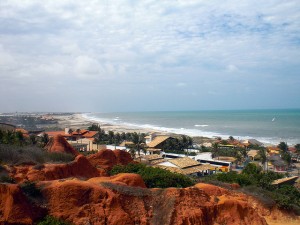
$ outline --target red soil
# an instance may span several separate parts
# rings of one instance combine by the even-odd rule
[[[26,166],[12,167],[8,170],[11,176],[23,181],[27,180],[36,181],[42,192],[42,199],[41,203],[30,200],[23,194],[18,185],[0,183],[0,224],[32,224],[45,215],[45,209],[51,215],[79,225],[88,224],[98,225],[107,224],[159,224],[190,225],[194,224],[205,225],[230,224],[235,225],[267,225],[265,218],[275,224],[284,224],[287,214],[277,210],[267,209],[255,199],[244,194],[207,184],[200,183],[190,188],[147,189],[141,177],[135,174],[120,174],[110,177],[99,177],[102,175],[95,166],[108,169],[117,163],[124,164],[131,161],[126,154],[119,151],[104,150],[87,158],[81,155],[77,156],[73,162],[66,164],[47,164],[43,167],[34,169],[34,166]],[[75,177],[75,179],[58,180],[58,179]],[[299,221],[296,217],[292,222]],[[90,180],[80,180],[84,178]]]
[[[33,221],[37,220],[41,216],[44,214],[43,210],[37,208],[30,204],[27,198],[16,184],[6,184],[0,183],[0,224],[33,224]]]
[[[86,179],[99,176],[106,176],[107,174],[103,171],[97,169],[89,163],[89,161],[82,155],[78,155],[75,160],[67,164],[47,164],[43,165],[40,169],[33,166],[16,166],[11,168],[10,175],[12,177],[18,182],[22,182],[27,180],[34,181],[40,181],[51,180],[62,179],[70,177],[84,178]]]
[[[122,173],[117,175],[109,177],[98,177],[92,178],[88,180],[90,182],[97,183],[99,184],[103,182],[108,182],[113,183],[126,185],[136,187],[146,188],[146,186],[143,180],[140,175],[136,174],[124,173]]]
[[[121,150],[117,150],[111,151],[113,150],[104,149],[106,150],[102,150],[95,154],[91,155],[87,157],[91,164],[96,167],[99,168],[103,168],[104,170],[108,170],[112,169],[113,166],[119,164],[123,165],[127,165],[128,163],[133,162],[133,161],[129,153],[126,152]]]
[[[66,140],[62,135],[59,135],[52,137],[45,147],[45,149],[49,152],[53,152],[68,153],[73,155],[77,155],[79,154]]]

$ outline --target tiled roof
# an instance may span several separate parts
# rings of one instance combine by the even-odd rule
[[[125,145],[132,145],[135,143],[128,141],[124,141],[118,146],[125,147],[127,146]]]
[[[249,156],[254,157],[258,155],[259,154],[259,150],[252,150],[254,149],[250,150],[247,154]]]
[[[150,161],[159,159],[163,159],[163,157],[157,154],[154,154],[150,155],[145,155],[144,158]]]
[[[192,167],[193,166],[200,165],[200,163],[199,162],[188,157],[184,157],[182,158],[178,158],[167,160],[180,168]]]
[[[235,162],[236,160],[236,158],[234,157],[221,156],[219,157],[213,158],[216,160],[224,161],[229,162]]]
[[[157,165],[157,164],[165,162],[166,160],[162,158],[163,159],[159,159],[153,160],[149,162],[151,166],[152,165]]]
[[[182,174],[187,175],[195,173],[200,172],[207,170],[214,170],[217,168],[215,167],[210,165],[202,164],[203,165],[199,165],[192,167],[191,167],[184,169],[173,167],[164,166],[160,165],[154,166],[157,167],[162,168],[170,171],[171,172],[178,173]]]
[[[165,141],[169,138],[171,137],[168,136],[156,136],[158,137],[154,137],[156,138],[148,144],[146,145],[150,148],[155,148],[160,144]]]
[[[284,183],[288,181],[295,180],[299,177],[297,176],[291,176],[293,177],[288,177],[275,180],[272,182],[272,185],[280,184]]]

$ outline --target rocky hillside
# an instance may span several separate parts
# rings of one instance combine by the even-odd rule
[[[15,184],[0,183],[0,224],[33,224],[48,215],[76,224],[156,224],[176,224],[180,225],[199,224],[207,225],[226,224],[255,224],[259,225],[272,224],[282,224],[298,222],[295,218],[275,209],[266,208],[255,199],[237,191],[228,190],[212,185],[200,183],[188,188],[170,188],[162,189],[156,188],[150,189],[146,187],[144,182],[140,176],[135,174],[119,174],[115,176],[109,177],[106,172],[115,163],[125,164],[131,161],[123,152],[106,150],[87,158],[81,155],[77,156],[73,162],[66,164],[46,164],[38,167],[33,165],[25,166],[5,166],[5,171],[19,183]],[[284,217],[285,223],[280,223]],[[110,160],[106,159],[108,155]]]

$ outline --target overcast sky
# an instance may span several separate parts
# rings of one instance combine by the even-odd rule
[[[199,110],[214,109],[286,108],[300,108],[300,0],[197,0],[142,0],[54,0],[50,1],[32,0],[0,0],[0,112],[23,111],[90,111],[94,112],[113,111]]]

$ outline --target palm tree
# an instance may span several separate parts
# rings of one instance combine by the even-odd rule
[[[229,136],[229,140],[232,142],[235,140],[233,136]]]
[[[259,151],[260,160],[263,166],[263,171],[265,171],[266,167],[267,158],[266,149],[265,148],[261,148]]]
[[[41,139],[43,147],[46,146],[46,145],[49,141],[49,137],[47,133],[45,133],[42,135],[42,139]]]
[[[288,148],[288,146],[286,142],[280,142],[278,146],[276,146],[284,152],[287,152]]]
[[[212,145],[212,149],[213,157],[214,158],[217,156],[219,160],[219,144],[216,142],[215,141]]]

